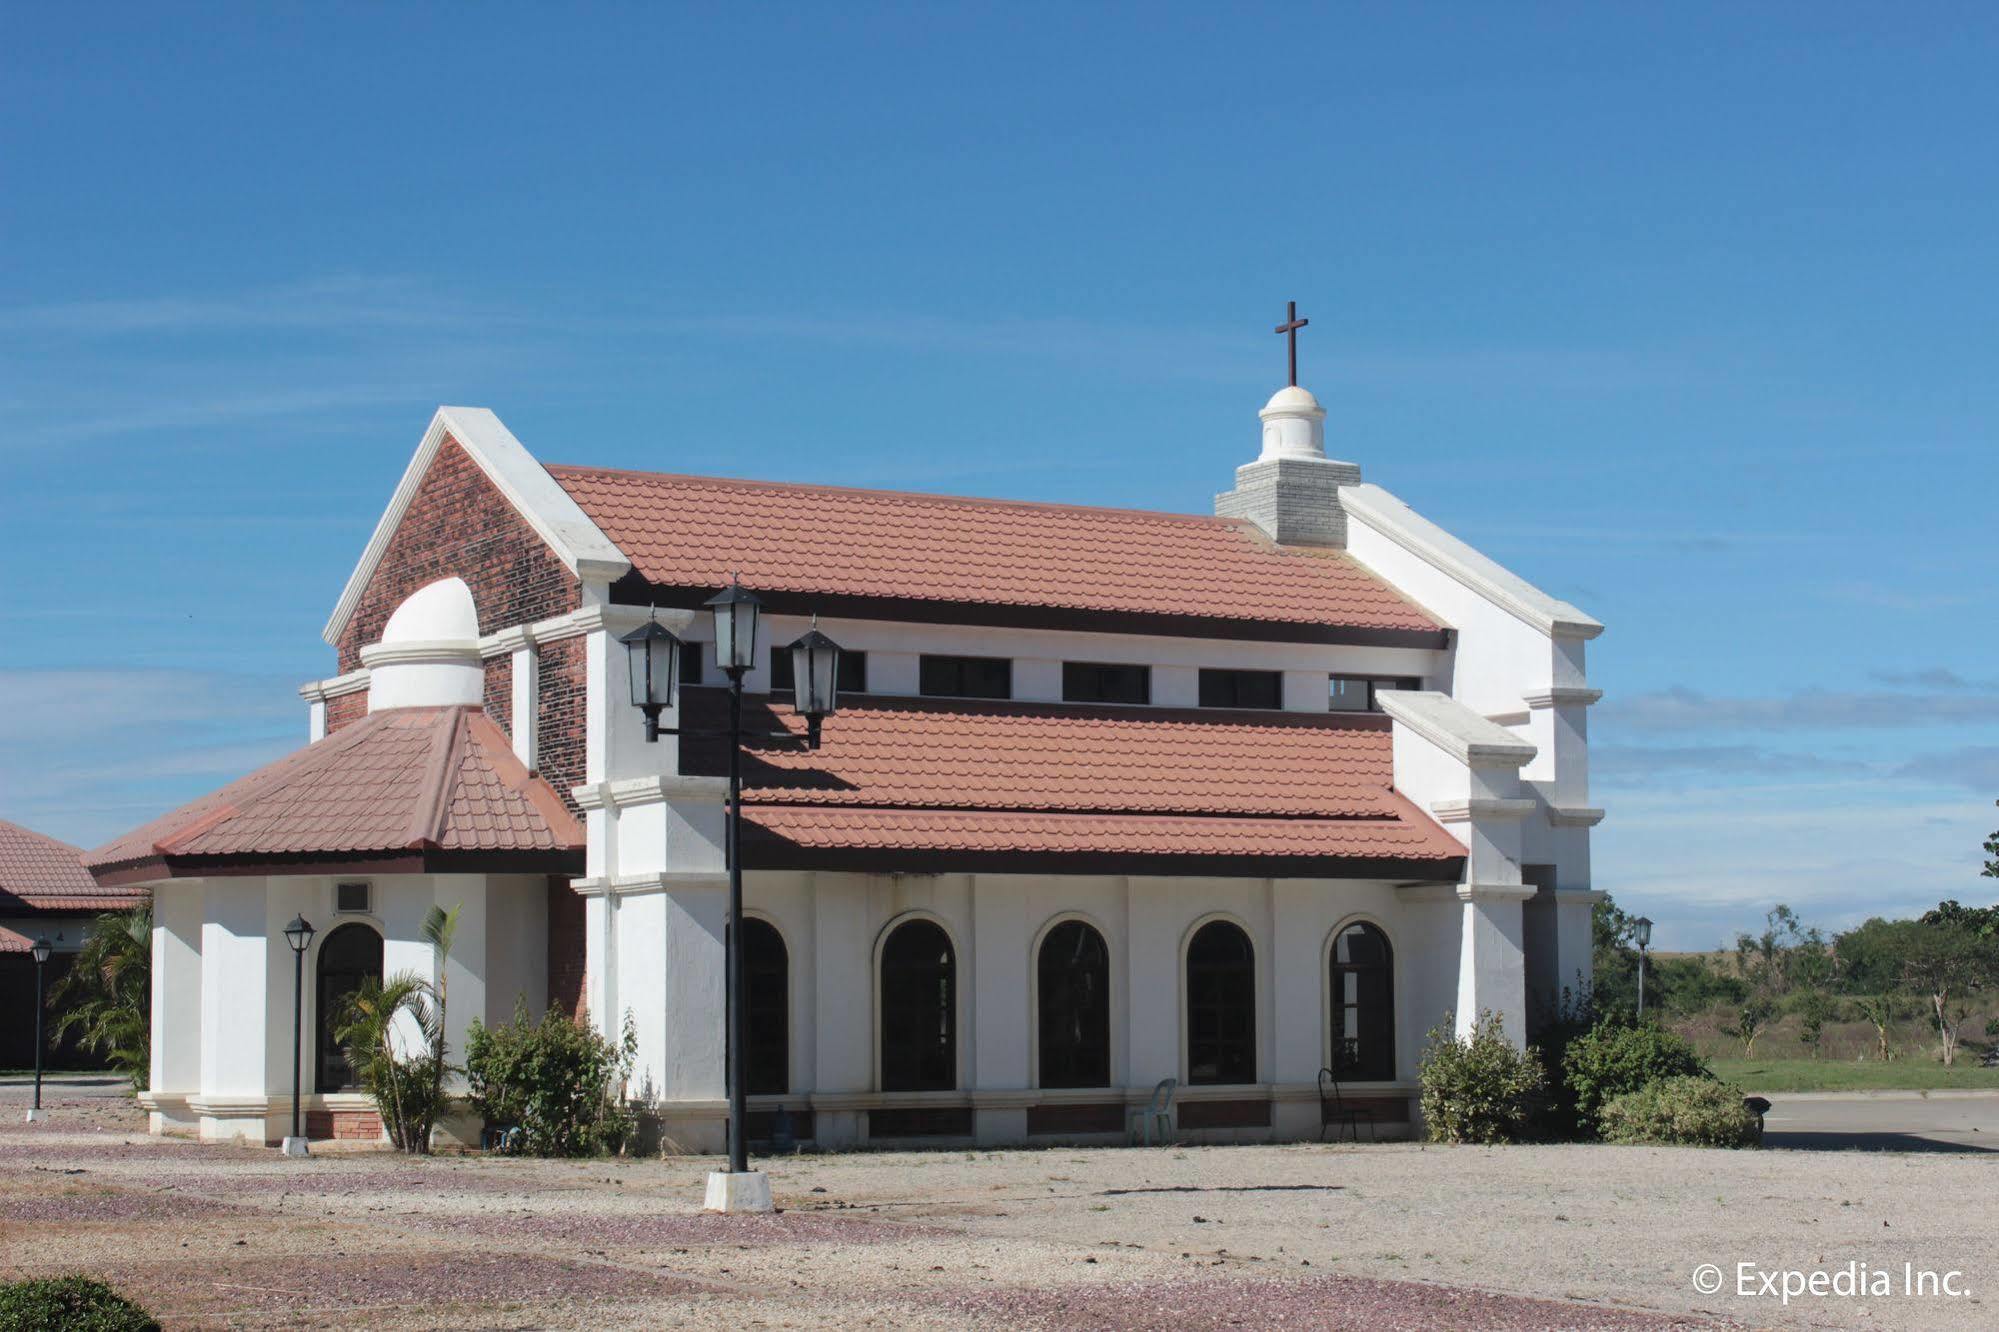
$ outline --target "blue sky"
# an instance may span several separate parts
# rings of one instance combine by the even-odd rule
[[[1999,821],[1999,594],[1993,585],[1999,328],[1999,16],[1980,6],[1204,7],[350,7],[336,16],[171,6],[11,7],[0,28],[0,815],[90,845],[299,742],[298,682],[332,670],[318,629],[436,404],[491,405],[543,459],[1202,511],[1256,446],[1255,408],[1282,379],[1282,302],[1303,305],[1302,376],[1329,406],[1328,445],[1433,518],[1611,626],[1594,647],[1598,885],[1659,921],[1663,946],[1709,946],[1783,900],[1828,926],[1955,896],[1991,900],[1977,844]]]

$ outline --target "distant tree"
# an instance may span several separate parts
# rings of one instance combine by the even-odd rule
[[[1932,921],[1933,911],[1920,921],[1900,922],[1904,979],[1912,990],[1927,997],[1940,1042],[1943,1063],[1954,1064],[1962,1024],[1969,1016],[1970,997],[1995,981],[1995,938],[1980,935],[1973,926],[1954,919]]]
[[[1903,983],[1903,953],[1898,927],[1907,924],[1874,917],[1838,936],[1834,943],[1837,970],[1843,991],[1856,996],[1881,995],[1894,990]]]
[[[1742,1042],[1745,1057],[1753,1056],[1753,1047],[1756,1040],[1768,1027],[1775,1014],[1774,1005],[1762,994],[1753,994],[1737,1008],[1734,1024],[1723,1033]]]
[[[1821,1043],[1826,1022],[1834,1016],[1836,1009],[1833,999],[1825,990],[1815,985],[1799,992],[1796,1008],[1800,1021],[1799,1041],[1810,1050],[1812,1058],[1819,1057]]]
[[[1988,858],[1982,871],[1983,876],[1999,878],[1999,831],[1995,831],[1984,843],[1984,850]]]
[[[151,908],[143,906],[97,916],[87,928],[84,942],[67,974],[54,986],[49,998],[51,1007],[63,1010],[51,1033],[57,1037],[73,1029],[81,1031],[78,1044],[102,1057],[129,1079],[134,1089],[145,1090],[150,1074]]]
[[[1875,1029],[1877,1042],[1877,1056],[1883,1063],[1892,1058],[1888,1034],[1891,1027],[1901,1014],[1902,1006],[1898,992],[1893,987],[1857,996],[1851,1001],[1857,1014]]]
[[[1738,973],[1751,987],[1773,1000],[1783,997],[1800,985],[1821,984],[1830,979],[1832,964],[1822,932],[1816,927],[1806,928],[1795,912],[1785,904],[1776,905],[1766,916],[1766,926],[1760,935],[1739,932],[1736,943]]]
[[[1607,893],[1595,905],[1592,912],[1593,948],[1592,997],[1596,1011],[1603,1013],[1630,1013],[1636,1007],[1638,954],[1635,942],[1635,923]],[[1653,1003],[1658,992],[1653,989],[1648,973],[1648,1008]]]
[[[1920,918],[1925,925],[1958,927],[1967,930],[1980,939],[1991,940],[1999,937],[1999,905],[1988,907],[1965,907],[1953,899],[1944,901]]]

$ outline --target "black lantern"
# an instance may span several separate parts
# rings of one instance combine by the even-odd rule
[[[1639,917],[1632,922],[1632,930],[1639,954],[1637,977],[1637,1015],[1642,1019],[1644,1012],[1644,1003],[1647,955],[1653,922],[1649,918]]]
[[[37,966],[45,964],[52,954],[53,949],[50,941],[45,935],[37,938],[32,942],[30,950],[32,959]]]
[[[677,672],[682,645],[680,640],[656,621],[656,608],[648,621],[619,639],[627,648],[632,703],[642,711],[646,719],[648,743],[658,739],[658,718],[661,711],[674,703]]]
[[[51,941],[45,935],[37,937],[31,944],[30,953],[35,966],[36,989],[35,1006],[35,1078],[32,1105],[26,1117],[29,1124],[41,1122],[46,1115],[42,1107],[42,1090],[44,1055],[45,966],[53,952]]]
[[[316,932],[314,927],[300,915],[296,915],[292,921],[286,926],[284,932],[289,944],[295,953],[301,955],[309,948],[311,940]]]
[[[835,642],[816,628],[816,618],[807,633],[791,644],[796,711],[807,719],[809,746],[818,748],[822,719],[836,711],[838,671],[841,650]]]
[[[706,602],[714,620],[717,664],[725,673],[749,671],[755,666],[758,625],[763,603],[733,577],[731,584]]]

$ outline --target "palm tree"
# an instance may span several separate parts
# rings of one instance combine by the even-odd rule
[[[152,919],[149,905],[97,916],[87,929],[84,943],[67,974],[56,984],[50,996],[50,1007],[63,1009],[51,1032],[58,1039],[69,1030],[80,1029],[79,1045],[107,1059],[138,1091],[147,1088],[150,1070],[150,976]]]

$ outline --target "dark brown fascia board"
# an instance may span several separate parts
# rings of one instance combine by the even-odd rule
[[[743,855],[745,870],[763,870],[922,874],[962,873],[1176,877],[1383,879],[1424,882],[1457,882],[1462,876],[1464,859],[1346,858],[1300,856],[1180,855],[1147,853],[999,852],[809,848],[752,834],[755,829],[746,825]]]
[[[837,618],[1228,640],[1409,648],[1440,650],[1449,648],[1453,631],[1371,628],[1261,620],[900,598],[813,594],[756,590],[768,613],[799,616],[814,614]],[[653,584],[633,573],[611,585],[611,600],[617,604],[699,610],[715,589]]]
[[[587,863],[584,850],[524,851],[428,851],[399,854],[332,854],[282,857],[260,856],[195,857],[185,856],[156,857],[92,873],[98,884],[108,887],[180,878],[315,875],[377,876],[455,873],[512,873],[576,877],[583,874]]]

